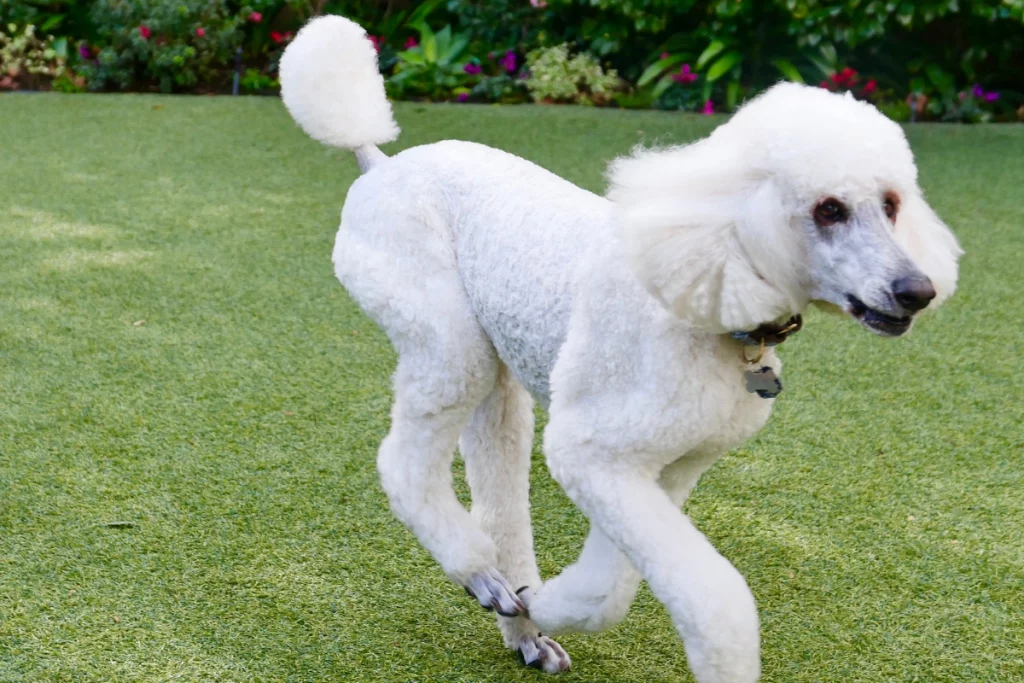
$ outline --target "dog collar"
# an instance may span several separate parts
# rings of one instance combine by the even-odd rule
[[[752,331],[743,331],[731,332],[730,336],[745,346],[771,347],[782,343],[789,337],[802,329],[802,316],[798,314],[789,318],[786,322],[781,324],[773,322],[762,324]],[[750,362],[755,363],[760,360],[760,356],[752,360],[743,357]]]
[[[731,332],[730,336],[741,343],[741,357],[748,364],[758,364],[764,356],[767,347],[779,345],[802,328],[802,316],[798,314],[788,319],[785,323],[766,323],[749,332]],[[775,398],[782,390],[782,383],[771,367],[764,366],[756,370],[747,370],[744,374],[747,392],[756,393],[761,398]],[[752,359],[747,357],[747,347],[758,346],[758,354]]]

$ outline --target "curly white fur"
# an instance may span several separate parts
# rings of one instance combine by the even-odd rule
[[[664,150],[641,150],[611,165],[608,198],[597,197],[518,157],[477,144],[450,141],[409,149],[389,159],[368,145],[395,132],[378,90],[375,62],[349,42],[357,32],[345,20],[326,18],[313,21],[286,51],[281,72],[286,102],[299,123],[318,138],[360,149],[369,170],[353,184],[346,201],[333,257],[337,275],[359,305],[389,336],[399,355],[391,430],[379,449],[378,468],[393,509],[454,580],[505,615],[498,619],[507,644],[549,672],[567,668],[568,656],[538,631],[602,630],[624,617],[642,576],[665,606],[684,641],[690,666],[700,683],[737,683],[757,680],[760,672],[758,614],[748,585],[679,509],[699,477],[717,458],[755,433],[767,420],[773,403],[745,391],[740,346],[726,332],[744,330],[799,312],[812,300],[843,308],[874,331],[903,330],[928,297],[905,304],[894,294],[901,277],[937,290],[932,306],[955,288],[959,246],[922,198],[910,149],[900,129],[867,104],[798,85],[779,85],[753,101],[703,142]],[[533,396],[550,410],[543,444],[551,474],[592,522],[581,558],[559,576],[542,584],[533,555],[528,498]],[[458,504],[449,467],[458,441],[474,498],[471,514]],[[824,226],[813,217],[825,197],[841,202],[848,212],[841,224]],[[895,223],[886,212],[888,197],[899,198]],[[779,359],[769,350],[762,363],[780,371]]]
[[[290,114],[308,135],[327,145],[350,149],[392,141],[398,137],[399,129],[393,118],[377,63],[377,54],[364,29],[354,22],[339,16],[325,16],[306,24],[281,58],[279,68],[283,100]]]

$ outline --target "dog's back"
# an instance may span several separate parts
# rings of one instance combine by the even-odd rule
[[[504,362],[539,401],[547,403],[549,377],[580,280],[578,269],[596,261],[593,252],[614,242],[609,202],[532,163],[505,152],[472,142],[446,141],[407,150],[376,164],[353,185],[346,200],[334,253],[336,274],[351,292],[362,289],[357,280],[370,276],[364,257],[353,257],[370,246],[394,255],[393,267],[422,274],[413,286],[417,291],[428,285],[426,280],[440,268],[457,271],[475,316]]]

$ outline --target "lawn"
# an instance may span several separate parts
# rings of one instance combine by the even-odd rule
[[[275,99],[123,96],[0,95],[0,551],[0,681],[522,681],[543,679],[503,650],[491,618],[455,587],[389,512],[375,475],[374,452],[387,427],[393,352],[332,276],[330,251],[345,190],[357,173],[353,159],[304,138]],[[956,230],[966,250],[959,293],[904,340],[876,339],[851,322],[811,312],[804,331],[784,346],[786,389],[769,424],[756,439],[725,458],[705,477],[687,507],[692,518],[748,579],[761,609],[765,682],[794,683],[877,681],[1024,681],[1024,297],[1020,295],[1024,233],[1024,126],[915,126],[908,130],[931,202]],[[679,143],[705,134],[722,119],[590,109],[400,104],[396,114],[405,134],[389,150],[454,137],[497,145],[600,192],[604,163],[641,140]],[[683,650],[663,609],[645,588],[626,621],[607,634],[561,638],[575,662],[563,681],[690,681]],[[537,450],[533,477],[534,516],[541,573],[551,577],[577,554],[588,525],[549,478]]]

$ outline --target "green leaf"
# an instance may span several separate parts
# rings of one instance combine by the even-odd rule
[[[798,83],[803,83],[805,82],[802,76],[795,66],[789,60],[783,59],[777,59],[772,61],[772,63],[787,80]]]
[[[396,57],[400,60],[407,63],[417,65],[425,65],[426,61],[422,53],[419,49],[410,49],[412,50],[401,51],[396,53]]]
[[[62,14],[51,15],[39,28],[40,33],[46,33],[61,23],[64,17],[63,13]]]
[[[66,59],[68,53],[67,49],[68,41],[67,37],[63,37],[55,40],[52,45],[52,48],[57,57],[62,59]]]
[[[702,91],[702,101],[706,102],[711,98],[712,88],[712,83],[709,81],[705,81]]]
[[[450,25],[446,25],[443,29],[435,34],[437,43],[438,55],[438,59],[439,61],[444,58],[450,46],[452,33]]]
[[[671,74],[666,74],[656,84],[651,93],[651,101],[655,101],[671,87],[674,82],[671,77]]]
[[[446,64],[458,59],[468,45],[470,39],[468,34],[461,33],[456,35],[455,35],[450,44],[445,59]]]
[[[823,61],[815,58],[809,58],[809,61],[817,68],[818,68],[825,77],[829,77],[835,73],[835,71],[830,65]]]
[[[438,59],[438,42],[435,34],[425,27],[427,32],[421,32],[421,41],[420,45],[425,62],[430,63],[436,63]]]
[[[708,45],[698,58],[695,67],[697,71],[702,70],[707,63],[722,52],[727,47],[725,43],[721,41],[715,40]]]
[[[941,68],[934,64],[928,64],[925,68],[925,72],[930,81],[934,84],[939,91],[943,93],[948,92],[954,89],[954,81],[952,77]]]
[[[821,46],[820,51],[825,60],[833,69],[837,65],[838,57],[836,49],[832,44],[825,44]]]
[[[728,83],[726,94],[726,103],[727,107],[730,111],[735,109],[739,98],[740,90],[740,82],[737,80],[733,80]]]
[[[410,16],[405,25],[413,27],[418,24],[425,24],[426,18],[439,6],[446,0],[427,0],[418,5],[416,9]]]
[[[659,60],[647,67],[636,83],[637,87],[643,87],[655,79],[667,69],[685,61],[685,55],[673,55]]]
[[[727,53],[713,63],[706,73],[706,78],[708,82],[714,82],[729,72],[735,66],[741,62],[743,58],[742,54],[738,51],[733,50]]]

